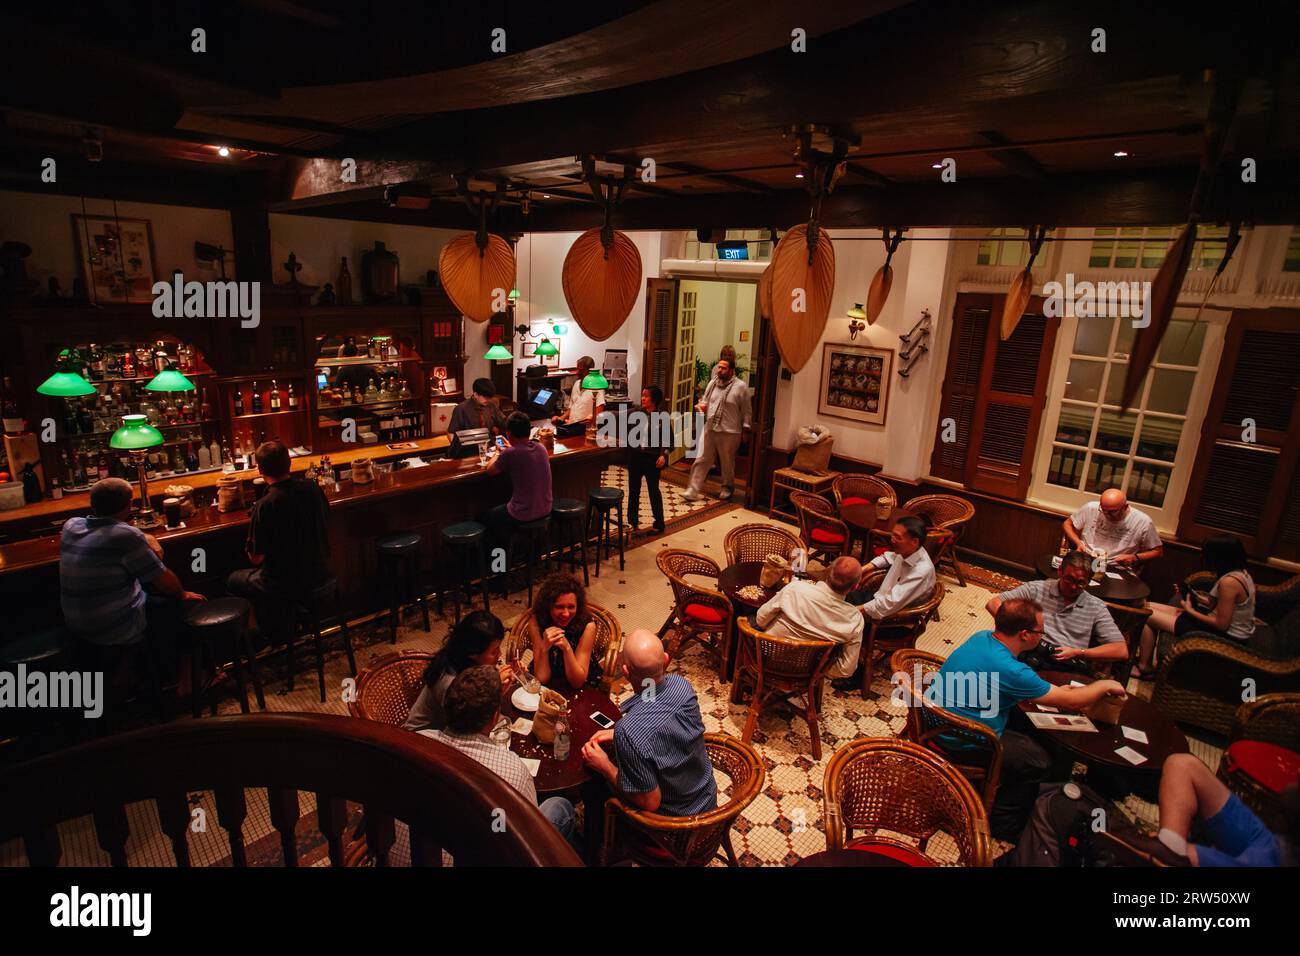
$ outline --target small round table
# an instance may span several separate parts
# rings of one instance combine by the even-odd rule
[[[895,523],[901,518],[911,516],[913,513],[903,508],[896,508],[885,518],[879,519],[875,503],[841,505],[840,517],[850,529],[851,537],[861,537],[864,542],[864,560],[870,560],[869,550],[874,537],[888,537]]]
[[[719,589],[728,597],[737,613],[746,615],[752,621],[757,610],[780,591],[785,584],[762,588],[762,597],[755,599],[741,596],[739,590],[748,586],[762,587],[759,583],[764,562],[748,561],[727,566],[719,575]],[[733,619],[724,661],[725,679],[729,681],[733,677],[737,656],[739,631]]]
[[[542,745],[531,732],[527,735],[511,734],[510,749],[521,757],[540,760],[540,766],[534,780],[539,799],[576,790],[594,778],[581,758],[581,748],[600,728],[591,718],[592,712],[600,712],[615,721],[621,718],[621,711],[608,695],[596,687],[585,687],[576,692],[553,687],[570,701],[570,751],[567,761],[556,761],[550,744]],[[535,714],[517,710],[509,699],[518,686],[513,684],[503,695],[501,707],[502,715],[512,722],[518,717],[532,719]]]
[[[1088,732],[1034,728],[1035,732],[1043,736],[1092,768],[1138,775],[1158,774],[1165,760],[1173,754],[1190,752],[1187,739],[1170,718],[1158,710],[1148,701],[1130,694],[1120,714],[1119,722],[1114,726],[1094,722],[1098,732]],[[1038,675],[1056,686],[1067,685],[1074,681],[1084,684],[1092,683],[1091,677],[1074,673],[1043,670]],[[1127,747],[1146,757],[1146,761],[1135,765],[1116,753],[1120,747]],[[1120,727],[1126,727],[1146,734],[1147,742],[1143,743],[1125,737]],[[1031,701],[1024,701],[1017,706],[1026,713],[1043,712]]]
[[[1130,571],[1113,567],[1107,569],[1120,576],[1114,579],[1108,575],[1104,576],[1099,584],[1089,586],[1088,593],[1112,603],[1140,606],[1150,595],[1151,589],[1138,575]],[[1058,569],[1051,563],[1059,556],[1053,552],[1039,556],[1036,562],[1036,569],[1043,578],[1052,579],[1058,577]]]

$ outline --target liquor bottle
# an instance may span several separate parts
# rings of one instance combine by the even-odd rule
[[[200,441],[196,456],[197,470],[206,470],[212,466],[210,449]]]
[[[343,257],[336,287],[337,291],[337,300],[340,305],[352,305],[352,279],[348,268],[347,257]]]
[[[107,450],[101,446],[98,462],[98,479],[104,479],[110,477],[110,465]]]
[[[371,377],[365,391],[365,401],[370,402],[377,401],[379,397],[379,391],[374,377]]]
[[[245,409],[244,402],[241,390],[237,390],[234,401],[234,409],[237,416],[245,414]]]
[[[206,386],[201,393],[201,401],[198,413],[201,421],[207,421],[211,416],[211,407],[206,396]]]
[[[62,499],[63,495],[63,489],[59,478],[56,477],[51,480],[50,494],[51,492],[51,498],[57,500]]]
[[[261,394],[256,382],[254,380],[251,401],[251,412],[254,414],[261,414],[263,411],[263,402]]]
[[[121,374],[123,378],[131,378],[135,377],[135,369],[133,352],[128,349],[122,357],[121,364]]]
[[[166,370],[170,364],[166,348],[166,343],[162,340],[158,340],[154,348],[153,358],[154,370],[156,374]]]
[[[412,398],[412,394],[408,382],[404,377],[401,384],[399,396],[401,400],[408,400]]]
[[[353,385],[352,401],[353,403],[359,405],[363,403],[365,399],[359,385]]]
[[[223,463],[222,450],[215,436],[209,445],[210,467],[220,467]],[[228,460],[228,451],[227,456],[225,460]]]
[[[171,471],[178,473],[186,471],[186,461],[179,444],[172,447],[171,464]]]
[[[75,448],[71,455],[72,467],[72,482],[73,486],[78,487],[84,486],[87,482],[84,468]]]
[[[235,470],[234,458],[232,454],[228,442],[222,445],[219,461],[224,471],[231,471]]]
[[[103,381],[105,377],[105,366],[104,357],[97,344],[91,342],[90,349],[90,368],[92,380],[97,381]]]
[[[270,411],[277,412],[281,410],[281,399],[277,381],[274,378],[269,395],[270,401]]]
[[[298,407],[298,400],[292,383],[291,382],[288,392],[288,406],[290,410],[296,410]]]
[[[113,352],[108,352],[105,367],[106,377],[109,379],[116,379],[120,377],[120,367],[117,355]]]
[[[189,442],[186,446],[185,457],[185,462],[186,470],[191,471],[197,471],[200,466],[200,462],[199,457],[194,450],[193,443]]]
[[[25,503],[30,503],[40,502],[43,496],[39,479],[34,470],[33,462],[27,462],[23,467],[21,478]]]

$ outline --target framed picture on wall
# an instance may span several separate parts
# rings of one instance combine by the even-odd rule
[[[888,394],[894,354],[894,350],[862,346],[826,343],[824,347],[818,410],[820,414],[884,426],[886,419]]]
[[[74,214],[72,218],[75,245],[79,253],[81,273],[93,302],[107,302],[146,303],[154,300],[152,288],[156,280],[153,238],[150,220]]]

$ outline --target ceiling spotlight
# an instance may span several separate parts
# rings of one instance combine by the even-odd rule
[[[796,179],[802,179],[806,177],[803,171],[796,171],[795,176]]]
[[[943,165],[940,161],[932,164],[931,169],[942,169]]]
[[[1125,158],[1130,156],[1129,152],[1122,150],[1118,150],[1113,153],[1113,156],[1117,158]]]
[[[230,149],[225,146],[220,146],[217,150],[218,155],[225,158],[230,156]]]

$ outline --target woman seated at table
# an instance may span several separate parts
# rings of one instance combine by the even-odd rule
[[[403,725],[404,729],[417,731],[427,729],[442,730],[446,724],[444,702],[448,689],[458,674],[471,667],[485,665],[499,666],[503,688],[513,679],[510,667],[500,667],[501,646],[505,633],[504,625],[495,615],[484,611],[476,611],[468,614],[453,628],[446,642],[431,661],[424,674],[424,684]]]
[[[581,582],[569,573],[557,573],[548,577],[542,582],[528,620],[527,632],[532,646],[534,676],[544,685],[551,685],[553,681],[563,679],[573,689],[598,683],[602,675],[601,665],[593,656],[597,630],[596,623],[586,611],[585,593]]]
[[[1152,613],[1142,635],[1138,674],[1139,679],[1150,680],[1156,675],[1152,664],[1158,631],[1170,632],[1178,639],[1192,632],[1208,635],[1239,644],[1246,644],[1254,634],[1256,587],[1247,569],[1247,556],[1240,539],[1227,535],[1210,537],[1202,544],[1203,566],[1217,578],[1208,594],[1210,607],[1203,611],[1197,607],[1195,595],[1182,595],[1180,607],[1149,603]],[[1176,588],[1175,599],[1182,591]]]

